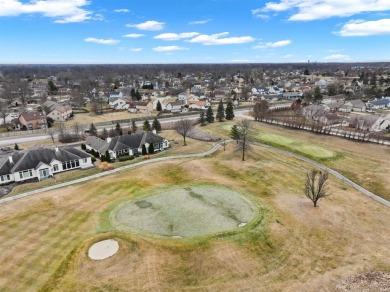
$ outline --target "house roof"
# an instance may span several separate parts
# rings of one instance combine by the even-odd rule
[[[27,121],[38,120],[36,119],[46,118],[46,115],[42,112],[34,111],[30,111],[32,112],[25,112],[21,113],[21,116]]]
[[[377,99],[379,100],[370,101],[369,104],[374,105],[385,105],[390,104],[390,100],[386,99]]]
[[[54,110],[54,109],[60,106],[59,104],[55,102],[50,100],[46,100],[43,104],[42,102],[42,107],[47,108],[49,113],[50,112]]]
[[[108,150],[114,151],[114,152],[127,149],[136,149],[141,148],[143,144],[148,143],[148,144],[155,143],[161,143],[165,139],[151,132],[140,132],[134,134],[128,135],[116,136],[111,138],[111,140],[103,140],[97,137],[92,136],[88,137],[85,144],[88,145],[99,152],[103,154]]]
[[[11,163],[8,157],[0,159],[0,175],[3,175],[15,172],[31,169],[35,169],[41,165],[45,164],[49,165],[54,159],[58,161],[62,162],[81,159],[91,157],[83,151],[73,148],[69,147],[59,148],[54,148],[46,146],[35,146],[35,147],[18,152],[11,155],[13,163],[12,161]]]

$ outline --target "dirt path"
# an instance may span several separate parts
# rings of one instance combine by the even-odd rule
[[[162,157],[143,161],[93,175],[64,183],[23,193],[10,197],[0,199],[0,204],[30,196],[35,194],[60,188],[80,183],[112,174],[124,170],[135,168],[146,164],[176,159],[203,157],[213,153],[223,146],[223,143],[228,143],[233,141],[231,140],[225,140],[227,141],[218,143],[209,150],[204,152],[192,154]],[[390,208],[390,202],[376,195],[357,184],[336,171],[324,165],[307,158],[288,151],[283,150],[262,143],[254,142],[255,145],[275,151],[280,153],[306,162],[314,166],[327,171],[331,174],[338,178],[367,196]]]

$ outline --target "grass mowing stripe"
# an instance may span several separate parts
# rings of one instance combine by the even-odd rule
[[[85,222],[85,221],[89,216],[89,214],[85,214],[81,215],[77,213],[65,212],[62,217],[70,216],[69,220],[64,219],[62,224],[56,228],[52,229],[43,236],[38,238],[42,238],[39,248],[29,257],[23,259],[23,263],[14,272],[9,282],[5,284],[5,288],[9,286],[13,287],[14,283],[17,279],[22,289],[23,290],[29,287],[27,279],[30,276],[36,279],[45,274],[47,275],[43,281],[47,280],[50,276],[53,269],[58,263],[63,253],[66,253],[66,246],[68,246],[69,242],[73,241],[75,236],[70,235],[69,230],[75,230],[76,227]],[[35,282],[33,283],[39,287],[39,283]],[[42,269],[37,268],[40,265]],[[57,261],[53,260],[57,257]],[[26,287],[23,287],[24,283]]]

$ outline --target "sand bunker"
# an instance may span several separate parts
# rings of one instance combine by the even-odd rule
[[[117,253],[119,249],[119,245],[117,241],[112,239],[107,239],[109,240],[105,240],[98,242],[91,246],[88,252],[88,255],[91,259],[96,260],[102,260],[112,256]]]
[[[140,200],[127,202],[114,209],[110,217],[113,224],[116,228],[121,230],[138,231],[177,238],[198,236],[220,232],[242,227],[253,218],[254,214],[252,206],[238,193],[224,187],[210,186],[196,186],[194,187],[178,188],[167,190]]]

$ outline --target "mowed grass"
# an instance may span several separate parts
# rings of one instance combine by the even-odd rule
[[[307,131],[298,130],[285,127],[257,122],[253,122],[252,125],[255,132],[257,141],[307,157],[334,169],[365,188],[378,195],[390,201],[390,184],[387,182],[390,175],[390,147],[371,143],[364,143],[333,136],[317,134]],[[237,122],[235,121],[220,123],[214,123],[201,128],[206,131],[212,134],[218,134],[222,137],[228,137],[230,132],[231,126]]]
[[[247,157],[246,161],[242,162],[232,143],[212,156],[194,160],[179,160],[148,165],[96,180],[0,205],[0,260],[0,290],[5,291],[179,291],[187,290],[202,291],[230,291],[245,290],[268,291],[296,291],[333,290],[341,280],[355,273],[368,270],[379,270],[390,271],[388,243],[390,239],[389,213],[388,208],[362,195],[331,176],[329,188],[331,196],[321,201],[318,208],[313,208],[311,204],[303,195],[304,175],[312,166],[292,158],[282,156],[278,153],[257,147]],[[132,232],[113,229],[106,216],[121,202],[144,199],[147,194],[158,189],[165,190],[173,187],[206,185],[221,185],[240,193],[256,206],[257,214],[255,219],[238,231],[234,230],[201,238],[167,240]],[[120,245],[118,254],[104,261],[91,261],[87,255],[88,248],[95,242],[110,238],[117,239]]]

